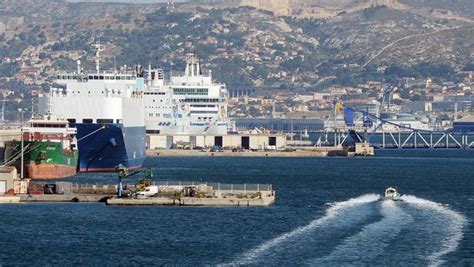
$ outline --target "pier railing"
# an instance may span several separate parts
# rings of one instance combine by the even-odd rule
[[[191,181],[153,181],[152,184],[157,186],[171,189],[173,188],[177,190],[181,188],[188,187],[196,187],[200,185],[205,185],[211,187],[213,191],[218,191],[226,193],[238,194],[242,193],[263,192],[269,192],[274,190],[271,184],[257,184],[249,183],[237,184],[223,183],[213,182]],[[117,188],[117,184],[81,184],[73,183],[72,186],[72,190],[77,193],[112,194],[116,192]],[[127,188],[134,188],[136,185],[128,184],[124,186]]]
[[[235,193],[257,192],[262,191],[273,191],[272,184],[251,184],[247,183],[241,184],[233,184],[212,182],[190,181],[154,181],[153,184],[159,186],[169,186],[192,187],[200,185],[205,185],[210,186],[216,191],[229,191]]]

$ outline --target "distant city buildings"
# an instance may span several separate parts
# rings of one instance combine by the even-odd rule
[[[389,85],[374,81],[354,87],[331,87],[318,92],[308,93],[300,93],[275,90],[271,91],[257,90],[250,95],[231,93],[229,105],[230,116],[236,118],[249,118],[245,120],[236,119],[240,128],[262,127],[266,126],[274,128],[289,130],[286,123],[291,119],[314,119],[323,120],[329,118],[334,105],[334,100],[341,101],[346,105],[377,114],[382,110],[388,110],[392,112],[411,114],[401,116],[412,121],[426,121],[433,126],[437,125],[450,126],[454,120],[474,113],[474,97],[471,93],[471,88],[474,88],[473,72],[464,72],[460,73],[463,78],[461,83],[449,82],[437,82],[432,79],[418,79],[408,78],[400,79],[398,86],[384,99],[385,90]]]

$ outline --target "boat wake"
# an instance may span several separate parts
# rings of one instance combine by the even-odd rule
[[[467,222],[466,217],[444,205],[427,200],[407,195],[400,197],[404,202],[396,202],[389,200],[380,201],[380,195],[374,194],[368,194],[344,201],[331,204],[322,217],[316,219],[305,225],[271,239],[238,256],[233,262],[224,265],[236,266],[265,263],[270,265],[282,264],[337,265],[363,265],[384,264],[400,260],[409,264],[438,266],[444,262],[443,256],[456,250],[460,241],[463,237],[463,230]]]
[[[357,207],[370,203],[378,201],[380,199],[380,195],[376,194],[367,194],[356,198],[352,198],[346,201],[333,203],[324,216],[314,220],[304,226],[295,229],[263,243],[255,248],[239,256],[237,260],[229,264],[230,266],[238,265],[242,265],[254,263],[261,259],[265,256],[272,253],[276,249],[289,243],[293,244],[293,241],[297,240],[308,233],[329,223],[348,211]],[[357,218],[357,214],[354,214],[355,218]],[[363,217],[359,214],[359,219]]]
[[[430,266],[439,266],[445,261],[441,259],[444,255],[455,251],[463,237],[463,230],[467,223],[465,216],[457,212],[442,204],[419,198],[409,195],[403,195],[401,198],[404,202],[415,207],[416,208],[430,211],[435,214],[429,218],[429,222],[427,222],[427,226],[433,228],[442,226],[445,232],[443,236],[440,239],[439,248],[428,257]]]
[[[344,240],[342,244],[336,247],[330,255],[315,260],[311,265],[336,264],[349,265],[358,262],[364,264],[372,264],[375,258],[385,253],[385,248],[389,246],[392,241],[399,235],[404,225],[412,223],[413,221],[412,217],[401,209],[398,204],[391,200],[384,200],[381,204],[380,212],[383,216],[382,220],[364,226],[359,233]],[[360,255],[363,251],[363,256]]]

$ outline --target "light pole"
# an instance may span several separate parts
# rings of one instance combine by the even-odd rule
[[[20,174],[20,178],[23,179],[24,177],[24,146],[23,129],[23,116],[24,110],[21,108],[19,108],[18,111],[20,112],[21,120],[21,128],[20,126],[21,132],[21,157]]]

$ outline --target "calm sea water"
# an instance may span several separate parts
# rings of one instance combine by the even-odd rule
[[[219,181],[229,183],[272,183],[277,191],[277,202],[275,206],[264,208],[234,207],[230,208],[150,207],[110,207],[100,204],[25,204],[0,206],[1,221],[0,226],[0,265],[160,265],[164,264],[245,265],[421,265],[472,266],[474,262],[474,154],[470,152],[418,152],[384,152],[382,157],[362,158],[150,158],[145,165],[155,168],[155,179],[167,180]],[[405,202],[380,201],[379,197],[387,186],[395,185],[404,195]],[[71,180],[86,182],[116,182],[113,174],[81,174]]]

